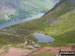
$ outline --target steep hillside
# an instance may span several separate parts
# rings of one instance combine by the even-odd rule
[[[7,21],[11,19],[8,17],[12,15],[15,14],[16,10],[13,6],[12,8],[12,5],[10,5],[0,2],[0,23],[4,22],[2,21]]]
[[[74,20],[75,16],[75,0],[60,0],[60,2],[50,11],[44,16],[38,19],[37,19],[30,21],[14,25],[6,28],[0,31],[1,32],[0,36],[1,40],[0,41],[0,45],[2,45],[2,43],[7,44],[15,44],[24,43],[24,38],[26,38],[28,43],[26,44],[32,44],[30,43],[34,42],[36,43],[36,39],[34,38],[33,33],[38,32],[38,33],[42,33],[53,37],[55,38],[55,41],[50,43],[45,44],[47,43],[38,43],[42,46],[51,46],[55,47],[69,45],[75,45],[75,18]]]
[[[39,13],[44,13],[48,11],[49,9],[53,7],[53,4],[51,3],[49,3],[44,0],[37,0],[39,1],[35,0],[0,0],[0,23],[2,23],[4,21],[12,20],[21,19],[27,17],[31,17]],[[42,6],[42,7],[41,8],[41,6]]]

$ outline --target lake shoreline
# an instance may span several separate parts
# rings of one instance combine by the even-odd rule
[[[24,22],[29,21],[35,19],[37,19],[43,16],[44,14],[45,13],[40,13],[35,16],[30,18],[30,17],[20,19],[16,20],[11,20],[7,22],[1,23],[0,25],[0,29],[3,29],[12,25]]]

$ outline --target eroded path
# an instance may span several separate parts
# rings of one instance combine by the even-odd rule
[[[9,52],[5,55],[3,56],[18,56],[27,55],[33,51],[29,50],[24,50],[16,48],[9,48]]]
[[[23,50],[24,49],[14,48],[10,47],[8,53],[2,56],[24,56],[22,55],[27,56],[25,55],[29,56],[30,54],[30,56],[34,54],[39,54],[40,53],[47,52],[47,51],[56,55],[57,53],[58,55],[59,51],[75,51],[75,46],[65,46],[61,47],[57,47],[55,48],[51,47],[47,47],[41,48],[34,50],[27,50],[29,49]],[[0,55],[1,53],[5,50],[0,50]]]

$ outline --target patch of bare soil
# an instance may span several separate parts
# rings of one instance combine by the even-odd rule
[[[47,47],[41,48],[34,50],[24,50],[16,48],[9,48],[9,52],[5,55],[3,56],[22,56],[24,55],[27,56],[25,55],[29,56],[30,54],[30,56],[34,54],[37,54],[45,52],[49,52],[55,54],[57,54],[61,51],[75,51],[75,46],[64,46],[62,47],[57,47],[55,48],[51,47]],[[2,52],[1,50],[0,52]]]
[[[75,51],[75,46],[64,46],[62,47],[55,47],[57,48],[49,47],[41,48],[32,52],[31,54],[37,54],[45,52],[49,52],[54,54],[52,55],[56,55],[59,54],[60,51]]]
[[[33,51],[29,50],[23,50],[16,48],[10,48],[9,51],[5,56],[18,56],[27,55]]]
[[[5,50],[0,50],[0,55],[3,51]]]
[[[4,50],[2,49],[0,49],[0,56],[3,56]]]

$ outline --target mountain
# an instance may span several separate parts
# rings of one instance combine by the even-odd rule
[[[54,8],[53,8],[49,11],[42,17],[38,19],[33,20],[26,22],[25,22],[11,26],[6,28],[2,30],[0,30],[1,34],[0,32],[0,44],[1,46],[4,45],[10,44],[18,46],[16,45],[22,43],[26,42],[25,41],[25,37],[27,41],[27,45],[32,44],[32,42],[38,43],[34,37],[33,34],[34,33],[38,32],[36,33],[41,33],[51,36],[55,38],[55,40],[56,41],[52,42],[45,44],[47,43],[39,43],[42,47],[45,46],[43,47],[47,46],[56,47],[68,45],[75,45],[75,18],[74,20],[75,16],[75,0],[60,0],[60,2],[56,4]]]
[[[50,2],[48,2],[44,0],[0,0],[0,23],[4,22],[5,21],[12,20],[21,19],[27,17],[31,17],[39,13],[44,13],[48,11],[49,9],[53,7],[53,4]]]

